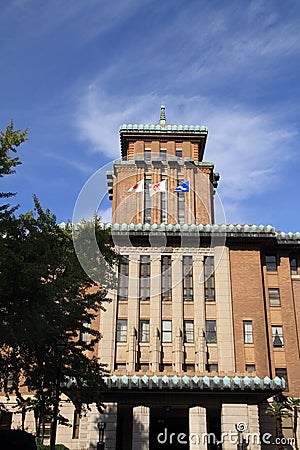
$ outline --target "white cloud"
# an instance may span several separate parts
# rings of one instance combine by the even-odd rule
[[[280,180],[280,174],[281,165],[295,156],[292,150],[288,146],[288,142],[297,134],[293,129],[278,125],[278,121],[276,116],[267,115],[241,105],[237,106],[223,105],[214,100],[203,97],[196,97],[168,96],[166,100],[167,123],[186,124],[198,124],[208,126],[209,136],[204,160],[214,161],[216,170],[221,172],[220,192],[225,204],[237,204],[247,198],[266,192],[276,180]],[[103,155],[118,158],[120,153],[118,137],[119,126],[124,123],[157,123],[159,118],[160,98],[156,95],[121,97],[114,99],[102,92],[97,93],[94,86],[82,100],[77,118],[77,124],[81,137],[90,143],[95,151],[100,151]],[[283,151],[282,142],[286,143]]]

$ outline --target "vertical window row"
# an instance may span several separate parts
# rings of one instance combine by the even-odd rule
[[[183,300],[186,301],[192,301],[193,299],[193,260],[192,256],[183,256]]]
[[[150,195],[149,186],[151,182],[151,178],[146,177],[144,183],[144,223],[146,223],[150,224],[151,220],[151,199]]]
[[[178,195],[177,199],[178,209],[178,223],[180,224],[184,224],[185,222],[185,193],[183,192],[178,192],[177,195]],[[180,183],[184,181],[182,180],[178,182]]]
[[[207,302],[211,301],[215,301],[215,290],[214,269],[214,257],[212,256],[206,256],[204,259],[204,281],[205,301]]]
[[[161,257],[161,297],[162,301],[168,301],[172,300],[172,263],[171,256],[166,256],[166,255]]]
[[[128,298],[128,281],[129,271],[128,256],[124,256],[120,262],[119,264],[118,279],[118,300],[127,300]]]
[[[145,300],[150,300],[150,256],[148,255],[144,255],[140,257],[140,264],[139,285],[139,294],[140,300],[144,301]]]
[[[160,193],[160,199],[161,219],[161,223],[167,224],[168,220],[168,192],[167,190],[165,191]],[[165,178],[162,178],[162,182],[163,180]]]

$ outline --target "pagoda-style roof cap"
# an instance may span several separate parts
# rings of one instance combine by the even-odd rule
[[[161,105],[159,123],[153,124],[121,124],[119,131],[120,133],[121,149],[122,158],[126,158],[127,154],[127,145],[129,141],[131,142],[137,140],[150,139],[155,140],[162,139],[169,140],[173,139],[188,140],[198,143],[199,149],[199,161],[201,161],[203,156],[206,141],[208,133],[208,128],[205,126],[196,125],[168,124],[166,122],[165,105]]]

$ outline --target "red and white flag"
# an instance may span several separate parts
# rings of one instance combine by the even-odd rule
[[[129,189],[128,188],[128,192],[142,192],[144,189],[144,178],[143,178],[137,182]]]
[[[160,192],[164,192],[167,190],[166,187],[166,179],[158,183],[150,184],[149,185],[149,189],[150,197],[152,197],[155,193]]]

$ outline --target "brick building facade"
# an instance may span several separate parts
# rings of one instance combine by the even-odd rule
[[[207,444],[206,433],[212,433],[218,441],[224,436],[223,450],[237,448],[225,433],[235,432],[236,423],[245,422],[249,432],[257,436],[269,431],[275,437],[274,423],[265,413],[267,400],[284,390],[287,395],[300,397],[299,329],[300,324],[300,234],[280,233],[270,226],[215,224],[216,204],[214,200],[219,178],[212,163],[203,161],[208,131],[206,127],[166,125],[164,106],[157,125],[121,125],[121,160],[114,162],[113,171],[108,173],[108,189],[112,204],[111,230],[114,244],[123,258],[118,269],[118,289],[111,293],[112,301],[100,318],[99,327],[103,337],[97,354],[108,367],[109,374],[105,379],[108,389],[104,394],[106,410],[101,420],[106,421],[105,438],[107,450],[217,449],[216,443]],[[98,414],[93,408],[90,414],[73,424],[73,430],[59,429],[58,440],[72,449],[96,448]],[[249,448],[255,450],[268,446],[256,438]],[[73,419],[72,405],[64,403],[64,414]]]

